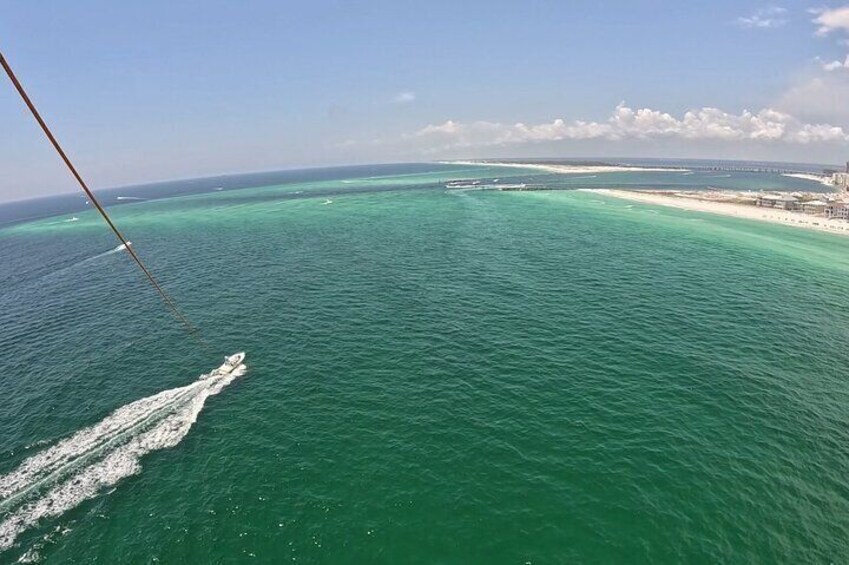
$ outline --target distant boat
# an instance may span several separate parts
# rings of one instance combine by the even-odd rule
[[[473,188],[477,187],[481,184],[481,180],[473,180],[475,181],[467,180],[453,180],[455,181],[450,181],[444,186],[447,188]]]
[[[69,219],[65,220],[67,222],[72,222],[79,221],[79,218],[75,216],[74,216]]]
[[[333,202],[333,201],[329,199],[326,199],[324,203],[322,204],[327,205],[334,203]]]

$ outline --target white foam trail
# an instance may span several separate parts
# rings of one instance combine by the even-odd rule
[[[52,222],[48,222],[44,225],[57,225],[66,223],[75,222],[79,221],[79,218],[75,216],[71,216],[73,217],[69,218]]]
[[[122,244],[110,250],[96,255],[80,262],[78,265],[84,263],[97,259],[101,257],[106,256],[122,251],[126,249],[127,245],[132,245],[132,241],[128,241],[126,245]]]
[[[126,249],[125,245],[121,244],[113,249],[98,254],[79,261],[78,262],[59,269],[55,271],[43,275],[43,279],[50,279],[61,275],[70,270],[80,267],[104,257],[120,252]],[[132,241],[127,243],[132,245]]]
[[[20,534],[48,518],[57,517],[126,477],[141,472],[140,459],[148,453],[177,445],[192,427],[207,398],[218,393],[247,370],[241,365],[230,374],[196,381],[189,385],[164,391],[123,406],[95,425],[84,429],[27,459],[11,473],[0,477],[0,553],[11,548]]]
[[[124,200],[139,201],[143,201],[147,200],[146,198],[130,196],[119,196],[115,198],[117,199],[115,200]]]
[[[126,250],[126,244],[122,244],[110,250],[87,258],[73,264],[44,275],[45,278],[54,277],[62,274],[70,270],[87,264],[98,259]],[[128,241],[127,244],[128,245],[132,245],[132,241]]]

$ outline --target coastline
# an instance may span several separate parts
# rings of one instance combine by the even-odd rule
[[[849,236],[849,222],[838,220],[827,219],[820,216],[814,216],[769,208],[762,208],[750,205],[725,202],[717,202],[674,196],[674,192],[663,194],[612,189],[579,189],[579,191],[592,193],[647,204],[657,205],[691,211],[703,212],[732,217],[784,225],[845,236]]]
[[[526,164],[518,163],[487,162],[481,161],[442,161],[443,164],[482,166],[492,166],[510,168],[531,169],[560,174],[583,174],[617,172],[689,172],[689,169],[681,168],[645,167],[610,165],[567,165],[530,163]]]
[[[825,176],[813,174],[801,173],[782,173],[782,176],[794,178],[816,182],[831,187],[835,186],[832,183],[830,178]]]

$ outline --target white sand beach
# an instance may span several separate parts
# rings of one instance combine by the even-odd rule
[[[636,171],[655,172],[675,171],[676,172],[688,172],[688,169],[678,168],[643,167],[629,166],[607,165],[578,165],[556,164],[524,163],[512,163],[480,161],[445,161],[444,164],[487,166],[493,166],[510,168],[533,169],[548,172],[563,174],[588,174],[614,172],[632,172]]]
[[[827,176],[813,174],[801,173],[783,173],[782,176],[796,178],[820,183],[829,186],[833,186],[831,178]]]
[[[664,194],[653,192],[648,192],[607,189],[581,189],[582,192],[587,192],[619,198],[642,203],[676,208],[686,210],[709,213],[786,225],[819,231],[844,235],[849,235],[849,222],[837,219],[827,219],[823,217],[775,209],[758,207],[751,205],[710,201],[676,196],[674,191]]]

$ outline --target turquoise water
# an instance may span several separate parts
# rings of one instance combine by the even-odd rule
[[[104,432],[37,480],[25,478],[23,495],[0,503],[0,534],[16,518],[67,500],[96,470],[104,484],[95,495],[26,526],[0,554],[0,561],[146,563],[304,562],[308,563],[841,562],[849,547],[848,354],[849,239],[791,228],[640,205],[578,192],[445,191],[447,178],[507,177],[503,170],[442,170],[287,183],[116,206],[112,213],[143,257],[214,347],[209,353],[195,346],[172,320],[100,224],[90,211],[14,225],[0,231],[0,346],[13,357],[0,378],[0,475],[8,477],[25,461],[89,426],[120,420],[123,432]],[[248,352],[248,371],[215,394],[191,382],[240,348]],[[148,431],[176,439],[139,447],[138,469],[127,454]],[[144,398],[144,416],[110,413]],[[107,471],[127,463],[130,471],[110,482]]]

